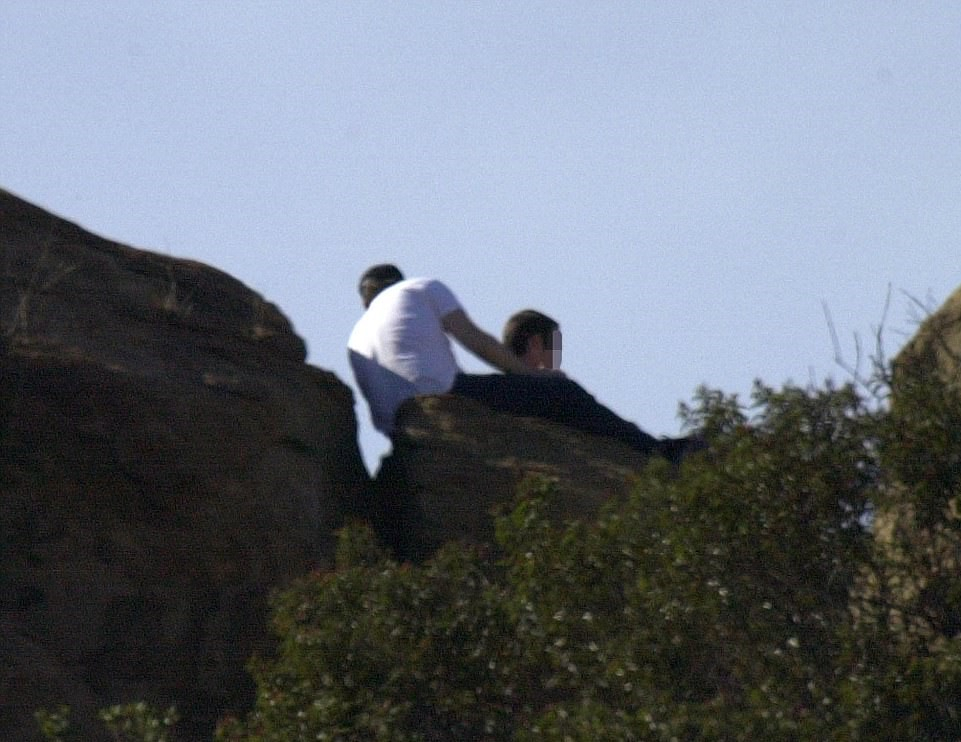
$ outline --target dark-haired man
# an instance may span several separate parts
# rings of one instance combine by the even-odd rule
[[[673,460],[670,448],[598,403],[587,391],[546,364],[538,369],[528,366],[511,350],[474,324],[452,292],[440,280],[421,278],[405,279],[395,265],[383,264],[370,267],[361,277],[359,290],[366,311],[355,326],[348,342],[349,358],[359,388],[369,403],[373,425],[387,436],[392,434],[396,410],[404,400],[417,395],[449,393],[472,398],[498,411],[550,420],[586,432],[615,438],[645,453],[661,453]],[[493,374],[464,374],[456,365],[448,335],[484,362],[506,373]]]
[[[503,343],[531,369],[560,369],[562,353],[562,336],[558,322],[537,310],[527,309],[516,313],[510,317],[504,327],[502,335]]]

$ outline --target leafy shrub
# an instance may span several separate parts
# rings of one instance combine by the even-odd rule
[[[173,729],[179,720],[179,714],[173,706],[161,713],[143,701],[124,704],[119,704],[101,710],[99,716],[110,736],[118,742],[171,742]],[[41,735],[50,742],[62,742],[79,738],[70,722],[70,708],[62,705],[53,711],[42,709],[35,714]]]
[[[169,742],[172,730],[179,720],[179,715],[174,707],[170,707],[162,714],[143,702],[114,705],[101,711],[100,717],[113,738],[119,742]]]
[[[50,742],[61,742],[66,739],[70,729],[69,712],[69,706],[61,705],[56,710],[42,709],[34,713],[40,732],[44,739]]]
[[[856,739],[953,738],[960,732],[955,699],[961,689],[961,653],[952,636],[915,641],[892,616],[898,601],[876,589],[891,561],[877,544],[870,524],[907,464],[896,456],[898,433],[924,421],[911,419],[918,406],[891,408],[863,398],[854,387],[774,390],[758,384],[749,409],[716,392],[704,391],[686,415],[711,438],[711,449],[674,472],[661,462],[644,470],[631,497],[610,503],[593,522],[552,523],[544,513],[551,486],[531,481],[510,513],[497,521],[497,558],[459,544],[448,545],[422,566],[399,565],[377,551],[372,534],[360,527],[344,531],[337,571],[309,576],[279,598],[273,623],[281,643],[276,656],[252,664],[259,691],[257,706],[246,719],[226,722],[218,733],[224,740],[485,740]],[[935,493],[921,476],[924,491],[912,490],[928,524],[927,499],[957,497],[956,479],[944,479]],[[949,442],[913,454],[938,459],[909,465],[939,467],[955,450]],[[940,405],[957,403],[940,389]],[[918,563],[910,543],[900,550]]]

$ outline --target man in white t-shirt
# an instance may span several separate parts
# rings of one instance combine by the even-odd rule
[[[395,413],[402,402],[415,395],[451,393],[472,398],[502,412],[546,419],[580,430],[617,439],[645,453],[670,455],[669,438],[660,442],[606,408],[580,386],[552,368],[531,368],[500,342],[474,324],[452,292],[439,280],[419,278],[405,279],[396,265],[384,264],[371,267],[362,275],[359,290],[366,310],[353,329],[348,342],[349,358],[359,388],[368,402],[375,427],[389,437],[393,431]],[[475,355],[504,374],[465,374],[458,369],[450,344],[449,336]]]
[[[348,341],[349,357],[358,386],[368,402],[375,427],[388,436],[392,432],[396,410],[403,401],[416,395],[445,393],[451,390],[460,371],[451,348],[448,334],[479,358],[501,371],[517,373],[531,373],[530,369],[499,342],[472,322],[453,293],[440,281],[423,278],[405,279],[394,265],[377,265],[365,272],[361,279],[360,291],[366,312],[356,324]]]

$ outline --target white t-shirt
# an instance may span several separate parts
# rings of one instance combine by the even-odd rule
[[[439,280],[414,278],[401,281],[389,287],[376,296],[355,326],[348,341],[349,358],[357,384],[368,402],[374,427],[389,435],[393,427],[396,410],[404,400],[419,394],[437,394],[449,391],[459,370],[448,338],[443,329],[441,318],[462,307],[454,294]]]

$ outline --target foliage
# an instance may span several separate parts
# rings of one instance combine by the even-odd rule
[[[960,734],[961,647],[943,623],[928,620],[920,632],[906,618],[935,584],[948,612],[961,605],[961,585],[932,551],[918,547],[954,527],[947,508],[958,495],[961,422],[958,401],[949,389],[927,380],[904,405],[863,398],[854,386],[778,390],[757,384],[750,407],[707,389],[684,414],[712,440],[710,450],[673,471],[660,462],[646,468],[631,498],[611,503],[594,522],[552,523],[545,514],[550,485],[532,481],[497,527],[498,557],[495,561],[460,544],[447,546],[422,566],[400,565],[377,553],[372,534],[359,527],[344,531],[338,570],[305,578],[277,601],[274,621],[281,644],[276,656],[253,663],[260,696],[251,715],[221,725],[221,740],[545,740],[952,739]],[[899,521],[900,539],[878,539],[871,523],[894,501],[914,508]],[[913,589],[903,590],[908,572],[914,574]]]
[[[100,716],[113,738],[119,742],[168,742],[171,738],[171,731],[180,718],[175,708],[171,707],[161,714],[142,701],[128,704],[115,705],[101,711]]]
[[[173,706],[161,713],[142,701],[115,705],[100,711],[99,716],[109,734],[118,742],[171,742],[173,730],[179,719],[179,714]],[[76,731],[70,724],[70,709],[66,706],[60,706],[54,711],[44,709],[37,711],[35,715],[42,737],[50,742],[62,742],[78,738]]]
[[[68,735],[70,731],[69,706],[61,705],[56,710],[40,709],[34,715],[43,738],[49,742],[62,742],[73,737]]]

